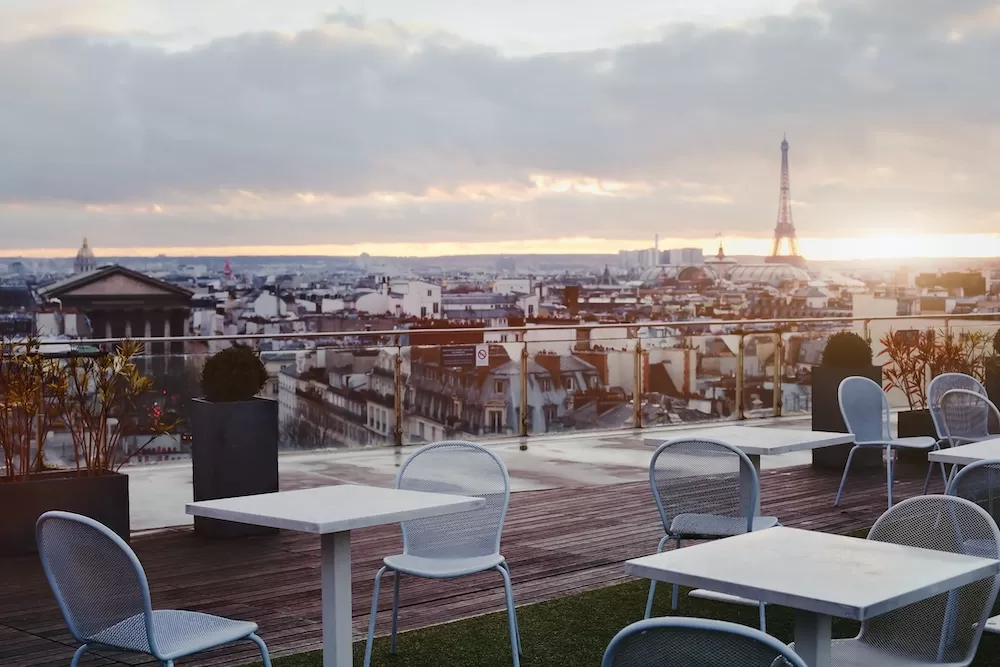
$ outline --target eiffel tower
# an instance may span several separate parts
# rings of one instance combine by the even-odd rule
[[[771,253],[765,260],[766,263],[788,264],[800,267],[805,267],[805,260],[799,253],[797,245],[795,229],[792,218],[791,207],[788,155],[789,145],[786,138],[782,140],[781,147],[782,154],[780,191],[778,216],[774,233],[774,238]]]

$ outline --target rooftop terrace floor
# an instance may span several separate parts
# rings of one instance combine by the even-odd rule
[[[133,538],[133,544],[150,578],[154,607],[189,609],[256,621],[275,657],[321,648],[318,537],[291,533],[232,541],[208,541],[184,527]],[[606,483],[520,491],[513,495],[503,538],[503,551],[510,564],[517,604],[525,605],[625,581],[623,560],[653,552],[662,530],[643,472],[627,467]],[[797,465],[765,470],[761,480],[763,513],[777,515],[785,525],[836,533],[867,529],[885,509],[885,483],[882,471],[852,473],[842,508],[832,507],[840,473]],[[0,560],[0,663],[6,667],[65,667],[75,649],[34,556]],[[400,629],[404,631],[503,609],[500,577],[483,575],[448,581],[404,579],[401,590]],[[367,626],[374,574],[383,556],[398,552],[402,544],[397,525],[352,532],[354,638],[362,639]],[[218,667],[243,665],[256,660],[255,648],[248,643],[211,652],[181,664]],[[898,500],[920,493],[926,468],[901,466],[895,492]],[[151,664],[147,656],[109,653],[87,659],[86,665]],[[377,470],[361,480],[349,465],[346,479],[385,484],[392,469]],[[333,464],[320,483],[344,482]],[[388,613],[379,614],[379,633],[388,632]],[[934,476],[931,492],[941,492],[941,476]],[[648,462],[649,450],[637,450],[631,455]],[[391,595],[383,595],[382,613],[391,605]],[[689,489],[694,495],[705,491],[699,483]]]

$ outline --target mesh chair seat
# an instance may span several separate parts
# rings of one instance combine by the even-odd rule
[[[242,639],[257,631],[258,625],[252,622],[232,620],[203,613],[177,610],[153,610],[152,615],[152,630],[160,657],[166,660],[171,660]],[[132,652],[150,653],[142,614],[137,614],[93,635],[92,642],[99,644]]]
[[[431,578],[449,578],[488,571],[505,562],[501,554],[492,554],[484,556],[448,558],[432,558],[417,556],[409,554],[399,554],[384,558],[385,565],[395,571],[416,576]]]
[[[885,443],[895,449],[925,449],[932,448],[937,442],[934,438],[927,436],[915,436],[911,437],[895,438]]]
[[[747,517],[731,517],[708,514],[685,513],[675,517],[670,524],[670,532],[672,536],[688,539],[729,537],[746,533],[747,529]],[[776,527],[780,523],[776,517],[754,517],[752,527],[753,531]]]
[[[968,663],[950,661],[940,662],[932,658],[922,658],[914,656],[900,656],[897,646],[890,651],[884,651],[869,643],[856,639],[836,639],[831,641],[831,659],[830,663],[832,667],[871,667],[875,665],[882,665],[894,667],[925,667],[930,664],[939,667],[960,667]],[[795,651],[794,642],[788,646]]]

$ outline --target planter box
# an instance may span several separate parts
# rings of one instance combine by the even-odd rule
[[[35,524],[40,515],[49,510],[69,511],[92,518],[106,525],[125,540],[129,541],[129,477],[120,473],[109,473],[98,476],[86,476],[74,471],[50,471],[31,476],[28,480],[17,482],[0,482],[0,507],[4,513],[0,524],[0,555],[4,556],[36,553]]]
[[[244,402],[214,403],[201,399],[194,399],[192,403],[191,429],[192,433],[193,490],[195,501],[253,495],[278,491],[278,406],[276,401],[268,399],[256,399]],[[239,537],[275,533],[275,529],[199,517],[195,517],[195,529],[198,534],[210,537]]]
[[[897,438],[926,436],[937,439],[937,433],[929,409],[909,410],[899,412],[897,416]],[[897,463],[908,464],[927,464],[927,451],[917,451],[897,450]]]
[[[985,383],[985,387],[987,391],[988,397],[994,404],[1000,406],[1000,365],[996,365],[992,363],[988,363],[986,368]]]
[[[840,368],[819,365],[813,368],[812,379],[812,430],[844,433],[848,432],[841,413],[838,397],[839,384],[848,377],[859,376],[869,378],[882,386],[882,370],[880,366],[872,366],[853,368]],[[853,445],[848,444],[820,448],[812,451],[812,466],[820,468],[827,468],[843,471],[850,451]],[[882,468],[881,450],[858,450],[852,462],[852,469],[873,468]]]

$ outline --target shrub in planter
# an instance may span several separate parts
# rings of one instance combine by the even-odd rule
[[[891,359],[885,367],[885,375],[889,381],[886,391],[897,388],[905,393],[909,410],[898,412],[897,437],[938,436],[928,408],[927,389],[931,379],[943,373],[962,373],[983,381],[986,371],[988,337],[980,332],[964,332],[958,335],[951,332],[930,329],[923,331],[891,331],[880,341],[885,348],[882,353]],[[926,463],[926,452],[903,451],[898,454],[901,463]]]
[[[872,365],[872,349],[865,339],[852,332],[840,332],[830,336],[820,364],[812,369],[812,428],[817,431],[848,432],[841,413],[838,396],[839,384],[848,377],[859,376],[867,377],[882,385],[882,368]],[[846,464],[847,457],[852,446],[848,444],[817,449],[812,452],[813,466],[842,470]],[[863,467],[877,467],[881,465],[879,452],[871,450],[858,450],[851,465]]]
[[[159,417],[140,419],[142,399],[152,387],[152,381],[138,372],[133,359],[143,350],[141,344],[127,340],[110,353],[45,355],[36,341],[4,341],[0,353],[0,397],[3,407],[0,416],[0,445],[3,449],[6,471],[0,482],[0,506],[5,508],[4,522],[0,522],[0,554],[32,553],[35,549],[34,524],[41,513],[56,509],[83,514],[104,523],[125,539],[129,538],[128,477],[118,471],[128,459],[122,453],[122,435],[142,429],[152,439],[171,430],[174,425],[161,422]],[[54,470],[46,464],[44,452],[45,436],[60,421],[72,439],[75,467]]]
[[[277,402],[257,396],[267,380],[266,369],[254,351],[244,346],[233,346],[218,353],[207,361],[202,372],[201,384],[204,397],[193,401],[191,430],[193,438],[192,447],[194,501],[198,501],[274,492],[278,490],[278,419]],[[199,534],[211,537],[234,537],[271,533],[274,529],[196,517],[195,528]]]
[[[1000,329],[995,334],[992,340],[992,345],[993,353],[985,361],[984,383],[990,400],[995,404],[1000,405]]]

